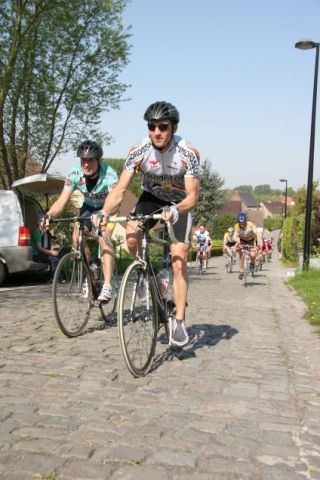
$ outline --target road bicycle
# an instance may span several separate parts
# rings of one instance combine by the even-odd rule
[[[205,266],[206,262],[206,253],[205,248],[204,246],[200,246],[196,257],[196,265],[198,265],[198,272],[197,270],[198,275],[202,275],[205,270],[206,270]]]
[[[243,252],[244,256],[244,261],[243,282],[245,287],[248,283],[248,279],[250,275],[253,277],[255,276],[255,268],[256,270],[255,262],[253,262],[250,253],[253,247],[248,245],[244,245],[242,243],[239,247],[239,249]]]
[[[233,266],[236,262],[236,253],[230,248],[229,250],[225,252],[225,265],[227,273],[232,273],[233,269]]]
[[[166,224],[164,238],[157,238],[149,234],[148,221],[161,219],[161,214],[139,215],[120,217],[110,217],[110,222],[118,221],[123,222],[138,221],[142,233],[141,254],[127,268],[124,274],[120,285],[117,310],[118,314],[118,327],[120,346],[127,368],[134,377],[145,376],[152,364],[156,348],[158,330],[163,326],[168,341],[175,307],[172,295],[172,273],[168,237],[175,241],[171,225]],[[149,253],[149,243],[155,243],[163,246],[163,256],[162,260],[164,269],[168,272],[167,278],[158,280],[157,270],[152,263]]]
[[[114,322],[115,316],[116,303],[118,292],[118,276],[115,260],[112,275],[112,284],[113,294],[112,299],[108,302],[100,302],[97,300],[104,281],[103,277],[102,268],[99,269],[97,279],[89,265],[88,261],[84,253],[84,246],[83,242],[84,236],[91,238],[98,241],[99,235],[95,233],[86,234],[84,230],[84,221],[92,217],[81,217],[76,216],[72,217],[50,220],[50,222],[79,222],[79,230],[78,243],[75,249],[72,247],[71,251],[63,256],[59,262],[54,275],[52,289],[52,296],[54,315],[59,327],[64,334],[69,337],[75,337],[81,334],[84,330],[88,322],[92,308],[96,305],[99,307],[101,315],[103,321]]]

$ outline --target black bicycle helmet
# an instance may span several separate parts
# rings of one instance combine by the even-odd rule
[[[99,160],[101,159],[103,155],[103,151],[101,146],[97,143],[95,141],[87,140],[80,144],[77,150],[77,156],[81,158],[95,158]]]
[[[170,103],[163,101],[159,101],[150,105],[145,112],[144,116],[144,120],[148,121],[157,120],[161,120],[166,119],[170,120],[172,124],[178,124],[180,119],[179,117],[179,113],[176,107]]]

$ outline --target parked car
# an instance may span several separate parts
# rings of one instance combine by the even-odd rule
[[[12,190],[0,190],[0,285],[4,283],[8,275],[15,273],[44,272],[47,268],[47,264],[34,262],[32,259],[32,248],[30,244],[30,236],[32,229],[36,228],[38,219],[42,217],[44,213],[42,208],[37,198],[54,194],[59,194],[62,190],[64,183],[64,178],[46,173],[34,175],[15,181],[12,186]]]

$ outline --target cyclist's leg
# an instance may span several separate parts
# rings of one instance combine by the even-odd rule
[[[187,266],[187,258],[189,247],[189,236],[192,225],[192,218],[190,213],[180,215],[178,222],[173,226],[174,234],[178,242],[171,244],[171,252],[173,275],[173,290],[176,309],[176,317],[174,321],[174,327],[170,341],[171,345],[182,347],[188,343],[189,337],[184,325],[186,304],[187,304],[188,279]]]
[[[176,317],[179,319],[184,320],[185,316],[185,312],[187,299],[188,281],[187,269],[186,265],[187,255],[189,249],[189,245],[181,242],[171,245],[171,251],[173,274],[173,288],[174,296],[176,307]]]
[[[132,213],[139,214],[151,214],[160,209],[168,203],[162,201],[158,199],[148,192],[143,192],[138,201]],[[138,222],[131,222],[133,221],[127,223],[126,234],[126,238],[127,244],[130,254],[134,257],[136,257],[137,253],[141,246],[142,233],[138,226]],[[149,221],[149,227],[151,228],[158,222],[156,221]]]
[[[102,232],[103,237],[99,237],[99,242],[101,250],[101,261],[104,279],[104,285],[111,285],[113,267],[114,255],[113,249],[111,241],[112,232],[107,226]]]
[[[140,248],[141,244],[142,234],[141,230],[138,227],[138,222],[129,221],[127,224],[126,231],[126,240],[129,251],[132,257],[136,257],[137,253]]]
[[[239,279],[241,280],[243,278],[244,272],[244,266],[245,256],[244,252],[240,249],[239,250]]]

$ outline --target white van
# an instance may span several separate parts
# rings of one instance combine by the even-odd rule
[[[3,284],[7,276],[13,273],[25,273],[35,271],[45,271],[47,264],[37,263],[32,260],[32,248],[30,244],[30,238],[31,230],[37,227],[37,220],[42,217],[44,213],[41,206],[36,198],[42,196],[46,196],[54,194],[58,194],[62,191],[64,184],[64,178],[59,176],[43,173],[23,178],[14,182],[11,190],[0,190],[0,285]]]

